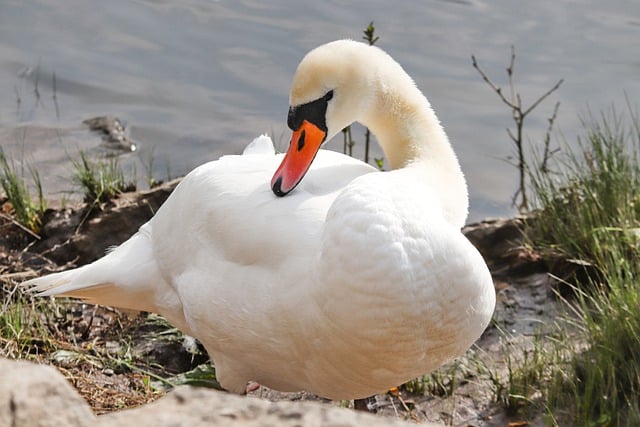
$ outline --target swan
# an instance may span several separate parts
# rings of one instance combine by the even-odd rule
[[[293,77],[288,123],[293,132],[287,153],[276,154],[270,139],[263,135],[252,142],[241,155],[226,156],[200,166],[186,176],[151,220],[145,224],[131,238],[92,264],[28,281],[24,285],[43,296],[70,296],[98,304],[159,313],[187,334],[201,341],[214,363],[220,384],[229,392],[244,393],[250,380],[279,391],[305,390],[328,399],[359,399],[380,393],[433,370],[467,350],[488,325],[494,309],[495,293],[491,275],[481,255],[461,232],[468,210],[467,187],[458,160],[429,102],[399,64],[379,48],[346,39],[319,46],[304,56]],[[375,135],[392,169],[384,173],[354,158],[319,148],[354,120],[366,125]]]

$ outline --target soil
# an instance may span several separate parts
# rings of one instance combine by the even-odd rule
[[[490,367],[498,372],[505,372],[505,346],[527,348],[537,334],[543,334],[558,313],[559,303],[554,292],[556,284],[549,279],[547,264],[524,245],[522,235],[523,219],[485,221],[465,228],[466,235],[482,252],[493,273],[497,296],[497,305],[493,322],[474,347],[466,355],[434,375],[426,383],[410,383],[384,395],[376,395],[368,407],[380,415],[419,421],[425,420],[459,426],[504,426],[545,425],[544,413],[530,413],[527,408],[506,410],[496,400],[495,390],[485,375],[481,375],[478,366]],[[13,358],[30,358],[54,366],[64,374],[98,414],[138,406],[154,400],[166,393],[163,379],[188,371],[207,362],[207,355],[197,342],[182,335],[158,316],[147,313],[125,313],[115,309],[88,305],[77,301],[61,299],[43,301],[27,300],[32,305],[47,304],[41,313],[47,332],[31,331],[30,337],[19,343],[4,339],[0,346],[0,355]],[[3,214],[0,218],[0,277],[5,301],[18,301],[20,292],[15,286],[25,279],[84,264],[100,257],[109,246],[119,244],[152,216],[176,185],[176,180],[146,192],[124,194],[108,204],[89,211],[83,206],[47,211],[39,238],[27,232],[11,219],[11,205],[0,199]],[[330,402],[306,393],[281,393],[258,386],[249,394],[271,400],[317,400],[334,405],[346,405],[346,402]]]

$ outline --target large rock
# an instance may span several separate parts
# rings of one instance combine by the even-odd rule
[[[534,221],[534,217],[518,217],[506,219],[489,219],[473,224],[466,225],[462,230],[465,235],[483,256],[494,277],[507,275],[511,277],[518,276],[527,276],[537,272],[546,272],[546,266],[544,261],[537,252],[532,250],[525,234],[526,223]]]
[[[96,417],[86,403],[60,373],[53,368],[28,362],[0,359],[0,427],[59,427],[119,427],[142,426],[169,427],[205,427],[214,426],[247,427],[267,426],[290,427],[298,426],[347,427],[365,426],[370,427],[395,426],[399,427],[413,425],[399,420],[380,417],[330,405],[311,402],[272,402],[256,398],[243,397],[209,389],[186,387],[179,387],[154,403],[137,408]]]
[[[359,426],[376,427],[393,426],[402,427],[412,425],[400,420],[378,417],[368,414],[325,404],[310,402],[273,402],[251,397],[243,397],[213,390],[185,386],[177,388],[165,397],[151,404],[139,408],[101,416],[101,427],[128,427],[134,425],[205,427],[210,426],[249,427],[275,426],[284,427],[304,426],[313,427],[354,427]]]
[[[88,405],[58,371],[51,367],[22,361],[15,361],[0,359],[0,427],[28,427],[32,426],[45,427],[54,427],[65,426],[74,427],[95,426],[97,418],[93,413]]]

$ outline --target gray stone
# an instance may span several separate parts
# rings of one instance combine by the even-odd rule
[[[377,427],[400,427],[414,425],[400,420],[374,416],[374,415],[329,405],[312,402],[272,402],[252,397],[244,397],[213,390],[184,386],[175,389],[166,396],[151,404],[138,408],[101,416],[100,427],[122,427],[150,425],[162,427],[194,427],[217,426],[242,427],[267,427],[271,426],[286,427],[354,427],[358,426]]]
[[[61,426],[80,427],[124,427],[137,426],[174,427],[203,427],[218,426],[241,427],[275,426],[282,427],[354,427],[358,426],[375,427],[398,427],[414,425],[400,420],[376,416],[327,404],[312,402],[295,402],[287,401],[273,402],[253,397],[244,397],[214,390],[184,386],[177,388],[161,399],[144,406],[96,417],[88,405],[58,371],[51,367],[22,361],[14,361],[0,358],[0,427],[57,427]]]
[[[74,427],[95,426],[97,418],[93,413],[88,405],[58,371],[51,367],[22,361],[15,361],[0,359],[0,427],[28,427],[32,426],[45,427],[54,427],[65,426]]]

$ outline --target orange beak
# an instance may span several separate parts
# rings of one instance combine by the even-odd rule
[[[282,162],[272,178],[271,183],[272,191],[278,196],[284,196],[294,189],[302,179],[308,170],[326,136],[326,132],[307,120],[304,120],[298,129],[293,132],[289,147]]]

